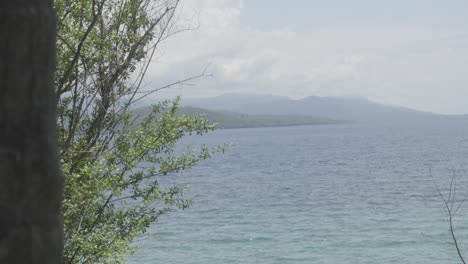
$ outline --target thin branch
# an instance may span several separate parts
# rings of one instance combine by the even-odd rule
[[[468,195],[460,202],[455,212],[455,213],[453,213],[452,208],[454,206],[449,206],[449,205],[454,203],[455,199],[455,195],[452,196],[452,192],[454,179],[456,175],[456,174],[452,175],[451,184],[450,182],[449,196],[447,201],[444,197],[444,196],[440,190],[431,172],[431,176],[434,183],[436,189],[440,197],[444,203],[447,213],[450,231],[451,236],[453,241],[458,255],[463,264],[467,264],[466,263],[461,252],[457,238],[456,238],[454,229],[453,220],[454,217],[456,212],[466,199]]]
[[[152,94],[156,93],[156,92],[170,88],[174,86],[184,84],[190,81],[204,77],[208,77],[212,76],[205,73],[207,72],[203,71],[201,74],[194,76],[181,80],[177,81],[167,85],[149,91],[140,97],[132,101],[132,105],[137,102],[147,97]]]

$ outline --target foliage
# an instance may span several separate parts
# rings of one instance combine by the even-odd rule
[[[205,146],[199,149],[188,148],[182,153],[175,151],[177,142],[186,135],[203,134],[213,129],[214,125],[205,120],[202,116],[177,115],[179,99],[155,104],[147,117],[137,117],[131,112],[134,104],[159,89],[142,90],[141,85],[149,64],[158,46],[163,40],[179,30],[173,22],[178,0],[56,0],[55,4],[58,20],[58,60],[55,84],[57,99],[57,122],[61,160],[66,180],[63,209],[65,229],[65,242],[64,263],[96,263],[121,262],[130,248],[130,242],[145,231],[163,213],[175,208],[185,209],[191,203],[183,198],[184,187],[178,186],[162,187],[158,181],[159,176],[172,174],[189,168],[223,148],[210,149]]]

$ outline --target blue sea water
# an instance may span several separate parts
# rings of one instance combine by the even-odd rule
[[[435,188],[433,178],[445,195],[455,172],[456,200],[460,201],[468,191],[468,177],[464,171],[468,164],[468,124],[452,124],[448,122],[443,124],[370,125],[354,124],[269,128],[219,130],[206,136],[187,139],[186,144],[207,143],[211,145],[234,142],[234,146],[223,155],[219,155],[182,174],[161,180],[167,184],[190,185],[185,195],[194,201],[193,208],[164,215],[149,230],[150,234],[134,243],[140,248],[129,259],[129,263],[198,263],[209,264],[232,263],[414,263],[460,263],[450,236],[444,205]],[[468,203],[461,207],[455,219],[455,231],[460,241],[462,250],[468,258]]]

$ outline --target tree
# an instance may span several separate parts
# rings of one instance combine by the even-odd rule
[[[60,263],[63,245],[61,209],[63,179],[59,166],[55,131],[53,75],[55,66],[55,18],[51,0],[5,0],[0,2],[0,169],[2,174],[0,178],[0,263]]]
[[[130,248],[132,240],[143,233],[162,214],[174,208],[186,208],[191,203],[182,197],[184,186],[160,186],[159,177],[172,174],[189,168],[223,148],[211,149],[205,146],[198,149],[188,148],[181,152],[176,149],[177,142],[186,135],[206,133],[215,127],[201,116],[194,117],[179,115],[177,109],[179,100],[161,102],[152,106],[147,116],[137,116],[132,110],[139,101],[157,91],[205,75],[202,74],[158,88],[144,88],[142,83],[149,65],[160,43],[181,29],[175,22],[175,13],[179,0],[55,0],[55,6],[58,16],[58,63],[55,85],[58,114],[57,122],[61,160],[66,181],[63,207],[65,230],[64,263],[101,263],[121,261]]]

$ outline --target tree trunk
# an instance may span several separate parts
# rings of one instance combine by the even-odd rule
[[[61,213],[61,206],[63,179],[59,166],[55,129],[55,100],[53,94],[53,75],[55,68],[56,19],[52,6],[52,0],[0,0],[0,263],[60,263],[63,245],[63,229]]]

